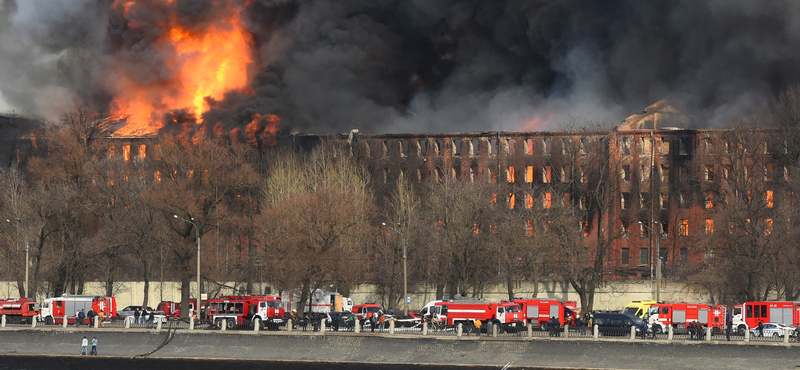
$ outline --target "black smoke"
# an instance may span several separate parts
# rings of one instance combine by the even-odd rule
[[[523,130],[535,118],[555,117],[534,129],[555,129],[569,115],[618,121],[660,99],[671,98],[680,108],[696,117],[695,127],[719,127],[738,114],[745,114],[790,85],[800,82],[800,3],[789,0],[768,1],[720,0],[696,1],[585,0],[535,1],[507,0],[364,0],[330,1],[324,0],[176,1],[169,5],[153,0],[153,11],[138,17],[158,19],[173,11],[183,26],[200,27],[215,21],[215,14],[233,5],[244,6],[245,27],[253,34],[255,62],[249,92],[230,92],[223,100],[208,100],[213,109],[203,117],[210,129],[244,127],[255,113],[279,115],[283,128],[315,133],[343,132],[356,127],[368,132],[442,132],[488,130]],[[109,99],[107,66],[110,61],[130,63],[131,71],[154,79],[165,73],[164,61],[148,44],[158,35],[131,29],[107,0],[60,0],[43,3],[0,1],[0,66],[14,66],[13,72],[0,67],[0,99],[24,113],[44,115],[47,105],[39,96],[44,93],[90,100],[102,107]],[[29,49],[16,47],[22,41]]]

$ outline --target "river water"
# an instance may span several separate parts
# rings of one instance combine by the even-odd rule
[[[503,366],[464,366],[416,365],[332,363],[256,361],[214,360],[162,359],[138,359],[98,357],[5,356],[0,356],[0,370],[40,370],[45,369],[74,370],[100,369],[113,370],[143,369],[150,370],[175,370],[180,369],[203,370],[219,370],[226,369],[245,370],[258,369],[281,370],[362,370],[372,369],[379,370],[448,370],[452,369],[473,370],[501,369]],[[512,367],[512,369],[523,369],[520,367]]]

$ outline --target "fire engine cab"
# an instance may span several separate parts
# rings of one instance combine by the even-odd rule
[[[381,311],[381,307],[378,303],[370,302],[362,304],[353,306],[352,311],[356,316],[357,320],[368,320],[373,316],[377,316],[378,312]]]
[[[65,294],[60,297],[46,298],[41,306],[40,317],[46,324],[62,323],[66,315],[69,324],[74,324],[76,317],[76,313],[82,309],[86,311],[92,310],[97,313],[104,312],[104,321],[108,323],[116,312],[116,301],[115,297],[105,297],[86,295],[69,295]]]
[[[38,303],[30,301],[26,298],[21,298],[17,300],[8,299],[0,302],[0,315],[5,315],[6,317],[7,323],[16,324],[28,324],[38,316],[40,308]]]
[[[438,301],[430,310],[430,315],[441,320],[445,325],[450,326],[456,325],[460,323],[467,325],[473,325],[475,320],[479,320],[485,324],[498,325],[501,331],[509,331],[518,327],[522,327],[522,323],[524,319],[518,303],[506,301],[496,302],[469,302],[447,301]]]
[[[734,329],[743,334],[746,330],[757,327],[760,322],[769,323],[767,322],[780,323],[796,327],[800,324],[800,302],[779,301],[771,302],[765,301],[763,302],[745,302],[744,304],[734,306],[733,313],[731,317]]]
[[[557,300],[534,298],[529,299],[515,299],[514,302],[519,304],[524,315],[523,325],[527,325],[529,321],[533,326],[537,326],[542,330],[547,330],[551,317],[556,317],[561,325],[571,322],[578,314],[577,301],[566,301],[562,302]]]
[[[211,323],[220,329],[224,320],[227,329],[231,329],[238,325],[244,325],[247,321],[262,328],[277,327],[277,325],[283,322],[285,311],[282,306],[280,296],[273,296],[222,296],[208,301],[208,318]]]
[[[651,326],[654,333],[662,333],[667,331],[669,326],[681,330],[685,330],[688,325],[693,322],[700,322],[705,327],[710,327],[717,331],[725,330],[726,306],[720,305],[677,303],[669,304],[663,303],[651,304],[647,312],[648,316],[648,324]]]

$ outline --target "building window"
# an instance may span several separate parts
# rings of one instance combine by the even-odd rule
[[[772,181],[773,179],[773,164],[769,163],[765,165],[764,173],[765,171],[764,180],[765,181]]]
[[[680,248],[680,258],[681,264],[686,265],[688,262],[688,249],[684,247],[685,248]]]
[[[551,140],[548,136],[548,138],[543,138],[542,141],[542,152],[545,156],[546,155],[550,154],[551,150]]]
[[[651,151],[651,139],[647,138],[641,138],[640,141],[641,150],[641,154],[646,155],[650,155]]]
[[[680,227],[679,232],[680,236],[688,236],[689,234],[689,224],[688,219],[681,219],[680,222]]]
[[[526,194],[526,208],[531,209],[533,206],[533,196],[530,194]]]
[[[548,192],[544,194],[543,201],[543,205],[545,209],[550,209],[552,204],[552,193],[550,193]]]
[[[629,234],[630,221],[626,220],[621,220],[621,233],[625,236],[627,237]]]
[[[659,223],[661,230],[661,234],[665,236],[668,235],[669,230],[668,223],[667,221],[663,220],[662,219]]]
[[[533,236],[533,232],[532,221],[530,220],[526,220],[526,236],[530,237]]]
[[[622,165],[621,168],[621,178],[623,182],[629,182],[630,180],[630,166],[628,165]]]
[[[507,178],[509,183],[514,183],[515,181],[515,169],[513,166],[509,166],[507,172]]]
[[[131,146],[129,145],[123,145],[123,157],[125,161],[129,161],[131,158]]]
[[[768,236],[772,233],[773,225],[773,219],[765,219],[765,223],[764,234]]]
[[[569,173],[564,166],[560,170],[560,174],[562,182],[567,183],[570,181],[569,174]]]
[[[705,208],[708,209],[713,209],[714,205],[713,198],[714,198],[714,194],[712,191],[708,191],[706,194]]]
[[[669,182],[669,165],[661,165],[661,182]]]
[[[668,139],[662,139],[660,151],[662,155],[668,155],[670,151],[670,143]]]
[[[687,137],[681,137],[679,141],[679,155],[688,155],[689,147],[689,138]]]
[[[629,248],[621,248],[621,264],[624,266],[628,266],[629,264]]]
[[[714,223],[713,219],[706,219],[705,222],[705,233],[708,235],[713,235],[714,233]]]
[[[552,177],[552,167],[548,165],[549,166],[545,166],[543,170],[543,183],[551,183]]]
[[[704,168],[704,172],[703,177],[704,181],[714,181],[714,166],[712,165],[705,165]]]
[[[529,139],[531,138],[527,139],[524,141],[526,155],[533,155],[533,139]]]
[[[146,158],[146,145],[143,144],[139,146],[139,158],[143,159]]]
[[[562,142],[561,154],[566,156],[569,152],[570,153],[571,144],[571,140],[563,137]]]
[[[590,226],[588,221],[584,220],[583,223],[583,236],[585,237],[589,235],[590,230]]]
[[[650,208],[651,199],[650,194],[651,193],[643,192],[645,193],[640,193],[640,209],[645,210]]]
[[[640,236],[641,238],[645,238],[649,237],[649,233],[650,229],[649,230],[649,225],[648,221],[641,221],[640,226]]]
[[[766,193],[766,206],[769,208],[773,208],[774,206],[774,192],[771,190],[767,190]]]
[[[526,169],[526,183],[531,183],[533,182],[534,174],[534,170],[533,166],[527,166]]]
[[[622,139],[621,143],[622,155],[626,156],[630,155],[630,141],[628,137]]]
[[[641,248],[640,251],[640,266],[648,265],[649,259],[649,249],[645,248]]]
[[[570,193],[564,193],[563,200],[563,208],[567,209],[570,208]]]
[[[641,183],[642,182],[646,182],[650,180],[650,166],[645,164],[640,166],[640,172],[639,174]]]
[[[661,193],[660,196],[659,202],[660,208],[664,209],[668,207],[668,194],[666,193]]]
[[[683,192],[679,193],[679,200],[678,198],[679,207],[683,209],[688,208],[689,202],[689,195]]]
[[[630,193],[624,192],[626,193],[621,193],[620,199],[620,203],[621,209],[626,210],[630,208],[631,201],[630,197]]]
[[[513,193],[509,193],[508,198],[509,209],[514,209],[515,207],[515,194]]]

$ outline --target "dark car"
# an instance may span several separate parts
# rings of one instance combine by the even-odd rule
[[[644,323],[641,318],[633,315],[629,315],[618,313],[596,313],[593,318],[593,325],[597,326],[600,335],[609,336],[629,336],[631,332],[631,327],[635,327],[637,337],[643,335],[645,328]]]

